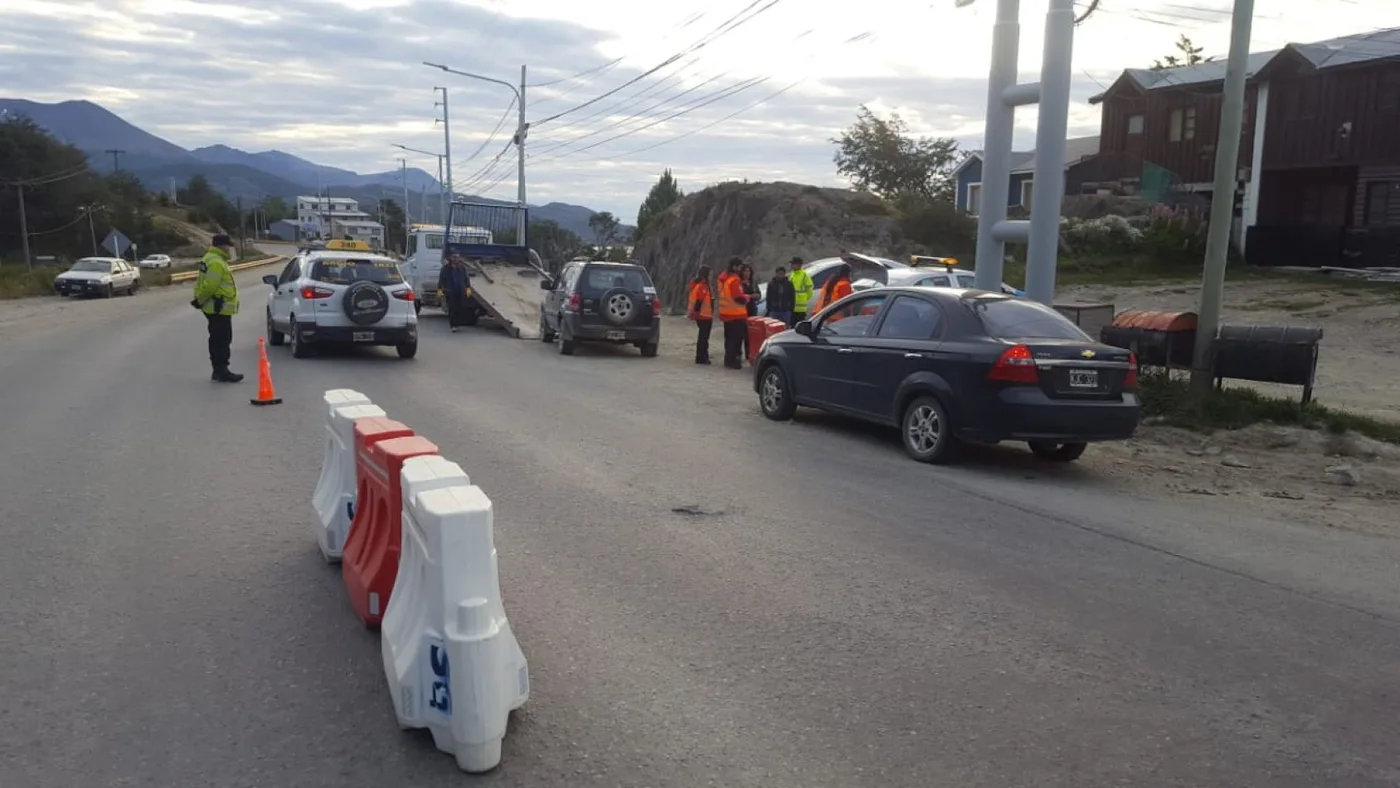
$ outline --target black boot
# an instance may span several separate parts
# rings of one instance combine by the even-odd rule
[[[241,381],[245,378],[242,374],[234,373],[226,368],[217,370],[213,374],[212,380],[216,382],[231,383],[236,383]]]

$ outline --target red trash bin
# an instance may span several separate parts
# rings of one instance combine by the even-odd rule
[[[767,334],[768,328],[766,322],[769,318],[755,316],[746,318],[746,326],[749,348],[748,361],[751,365],[756,358],[760,347]]]
[[[386,418],[370,418],[356,422],[356,460],[357,492],[355,512],[342,557],[342,577],[353,607],[366,626],[377,627],[382,620],[397,573],[401,549],[402,498],[400,475],[404,461],[412,457],[437,453],[438,447],[402,424]]]

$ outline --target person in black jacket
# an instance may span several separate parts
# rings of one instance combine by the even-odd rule
[[[796,295],[794,285],[788,277],[786,268],[781,266],[776,269],[773,277],[768,284],[766,296],[767,317],[780,320],[790,328],[793,326]]]
[[[758,302],[760,295],[755,278],[754,270],[751,265],[745,263],[741,266],[739,274],[743,293],[749,298],[745,303],[748,316],[753,317],[758,316]],[[746,361],[751,355],[751,345],[748,332],[746,327],[743,337],[743,357]]]

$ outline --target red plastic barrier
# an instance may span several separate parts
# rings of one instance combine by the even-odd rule
[[[355,431],[357,490],[355,513],[342,556],[342,577],[354,608],[366,626],[378,627],[387,607],[398,569],[401,546],[402,498],[400,475],[404,461],[412,457],[438,453],[438,447],[401,423],[385,418],[370,418],[357,421]]]
[[[760,347],[767,334],[767,326],[766,322],[770,318],[760,317],[747,317],[746,324],[749,351],[747,360],[752,364],[756,358]]]

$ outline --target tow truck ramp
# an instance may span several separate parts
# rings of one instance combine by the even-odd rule
[[[473,297],[483,313],[513,337],[523,339],[540,339],[539,326],[540,283],[551,278],[536,254],[528,248],[523,237],[517,242],[519,227],[529,224],[525,206],[499,205],[454,201],[449,212],[445,238],[453,240],[443,246],[443,261],[457,257],[463,261],[472,279]],[[457,241],[453,226],[489,230],[489,241],[475,237],[471,242]]]

